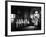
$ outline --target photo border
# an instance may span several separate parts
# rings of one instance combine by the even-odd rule
[[[38,35],[45,34],[45,3],[39,2],[33,2],[21,1],[5,1],[5,36],[21,36],[32,35]],[[44,33],[33,34],[29,34],[17,35],[8,35],[7,24],[7,20],[8,22],[7,18],[8,14],[7,15],[7,10],[8,2],[18,2],[27,3],[31,3],[40,4],[44,4]]]

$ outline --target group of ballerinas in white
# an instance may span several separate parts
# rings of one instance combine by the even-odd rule
[[[35,13],[34,14],[30,14],[30,18],[33,20],[31,20],[33,24],[34,22],[34,25],[38,25],[38,20],[40,16],[38,12],[39,11],[35,11]],[[29,24],[30,22],[26,19],[25,18],[23,22],[23,19],[17,19],[16,24],[23,24],[21,23],[27,24],[25,23]],[[15,16],[15,14],[11,14],[11,19],[12,17],[11,22],[13,23]]]

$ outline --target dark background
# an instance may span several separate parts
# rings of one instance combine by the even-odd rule
[[[11,14],[16,14],[17,15],[16,18],[15,18],[13,23],[11,23],[11,31],[19,31],[32,30],[41,30],[41,11],[41,7],[37,7],[27,6],[11,6]],[[40,22],[38,22],[38,26],[35,27],[37,28],[31,29],[26,29],[23,27],[32,26],[34,26],[33,22],[32,24],[30,17],[29,19],[30,14],[34,14],[35,10],[36,12],[37,10],[40,15],[40,19],[39,20]],[[18,19],[19,19],[23,18],[24,20],[24,14],[27,14],[27,18],[30,22],[30,24],[26,24],[28,25],[24,26],[24,23],[22,27],[20,27],[16,28],[16,23],[15,23],[17,18]],[[18,18],[18,17],[19,17],[20,18]]]

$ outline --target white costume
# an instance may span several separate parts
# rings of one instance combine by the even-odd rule
[[[35,11],[34,17],[35,21],[34,25],[38,25],[38,21],[39,17],[38,11]]]
[[[38,20],[40,16],[38,13],[38,11],[35,11],[35,14],[31,16],[32,18],[32,22],[35,24],[33,25],[38,25]]]

